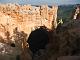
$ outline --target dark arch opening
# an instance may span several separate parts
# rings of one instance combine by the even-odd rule
[[[32,31],[29,37],[27,42],[29,43],[29,47],[32,52],[34,53],[38,51],[40,49],[45,49],[45,46],[48,44],[49,40],[48,33],[47,29],[46,29],[42,27],[39,27],[41,28],[34,30],[36,31]]]

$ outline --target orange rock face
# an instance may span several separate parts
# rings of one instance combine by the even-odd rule
[[[56,22],[57,15],[57,11],[58,7],[56,6],[52,6],[54,7],[50,8],[46,5],[43,5],[39,7],[37,7],[29,5],[23,5],[23,6],[15,4],[1,4],[0,7],[0,36],[3,36],[5,38],[4,32],[9,31],[11,36],[13,33],[13,28],[14,30],[17,26],[19,31],[23,31],[28,34],[37,27],[41,26],[45,26],[50,29],[52,29],[52,22],[55,29],[57,26],[57,20]]]

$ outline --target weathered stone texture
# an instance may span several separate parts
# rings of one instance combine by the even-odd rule
[[[15,27],[19,27],[18,28],[19,31],[23,31],[28,34],[37,27],[40,26],[45,26],[50,29],[52,29],[52,21],[53,23],[54,28],[58,27],[57,26],[57,20],[56,22],[57,15],[57,11],[58,7],[56,6],[52,6],[54,7],[50,8],[46,5],[43,5],[39,7],[37,7],[29,5],[21,5],[23,6],[16,4],[0,4],[0,35],[5,36],[4,33],[5,31],[9,31],[11,36],[13,33],[13,29],[15,29]]]
[[[74,19],[80,19],[80,4],[76,6],[75,12],[73,18]]]

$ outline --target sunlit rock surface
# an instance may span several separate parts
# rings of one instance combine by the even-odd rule
[[[52,29],[52,27],[56,28],[57,26],[57,20],[56,22],[57,15],[57,11],[58,7],[56,6],[52,6],[52,8],[50,8],[46,5],[43,5],[39,7],[35,7],[30,5],[21,5],[23,6],[16,4],[0,4],[0,30],[1,34],[0,35],[4,36],[5,39],[5,37],[4,32],[7,31],[9,31],[11,36],[12,34],[13,36],[13,28],[14,30],[17,26],[19,31],[23,31],[28,34],[30,34],[31,31],[40,26],[45,26],[50,29]]]
[[[76,6],[74,14],[73,19],[77,20],[78,18],[80,21],[80,4],[76,5]]]
[[[31,55],[32,56],[28,50],[27,48],[29,47],[27,41],[26,43],[27,39],[27,38],[31,32],[32,31],[40,27],[40,26],[44,26],[48,28],[49,29],[53,29],[51,28],[55,29],[57,27],[57,23],[56,18],[57,20],[57,14],[58,6],[52,6],[52,8],[48,7],[47,5],[43,5],[38,7],[29,5],[25,5],[11,4],[0,4],[0,43],[1,41],[0,46],[0,54],[4,57],[5,55],[5,58],[3,59],[4,58],[0,59],[1,60],[8,60],[10,59],[6,59],[11,56],[10,60],[14,57],[16,58],[16,55],[20,54],[18,55],[22,56],[19,58],[22,60],[30,60],[32,59]],[[14,43],[16,47],[14,47],[14,48],[9,45],[12,43]],[[20,53],[18,50],[18,49],[21,51]]]

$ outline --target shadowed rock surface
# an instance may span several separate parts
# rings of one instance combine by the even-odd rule
[[[38,29],[37,29],[34,31],[32,31],[29,37],[27,42],[29,43],[29,47],[33,53],[34,53],[40,49],[44,49],[45,47],[48,43],[49,39],[48,35],[48,31],[46,29],[40,28]]]
[[[75,21],[74,19],[73,21],[71,21],[62,25],[58,27],[57,28],[56,30],[51,32],[50,34],[52,37],[51,36],[50,41],[47,45],[45,49],[41,50],[38,51],[40,51],[40,55],[36,54],[36,57],[35,55],[34,60],[56,60],[58,57],[63,56],[74,56],[72,57],[76,56],[80,56],[80,21],[78,20]]]
[[[62,56],[64,57],[61,57],[57,60],[80,60],[80,56]]]

